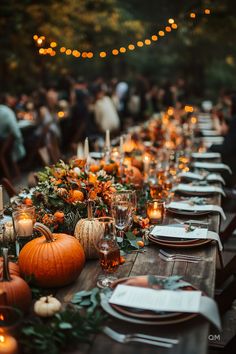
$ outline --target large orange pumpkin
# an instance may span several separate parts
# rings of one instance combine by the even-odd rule
[[[34,239],[26,244],[22,249],[19,255],[19,263],[20,271],[23,276],[33,276],[33,280],[38,285],[45,288],[52,287],[60,287],[71,283],[76,280],[83,268],[85,261],[85,256],[84,251],[79,241],[75,237],[64,234],[52,234],[50,230],[44,225],[40,223],[35,223],[34,229],[42,233],[43,236]]]
[[[9,271],[8,258],[8,249],[3,247],[3,257],[4,261],[3,266],[3,273],[2,280],[0,283],[0,289],[2,293],[5,293],[5,300],[7,305],[16,307],[20,309],[25,312],[25,311],[29,310],[30,305],[32,300],[31,291],[27,283],[23,279],[18,276],[10,275]]]

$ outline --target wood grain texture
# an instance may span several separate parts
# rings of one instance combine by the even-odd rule
[[[162,354],[203,354],[207,352],[209,325],[207,321],[199,316],[191,320],[181,324],[156,326],[138,326],[115,319],[109,318],[107,325],[114,329],[123,333],[127,333],[138,332],[175,338],[180,338],[180,343],[171,349],[164,349],[138,343],[120,344],[101,334],[95,337],[91,346],[84,345],[72,352],[75,354],[103,354],[107,352],[114,354],[145,354],[147,353],[152,354],[157,353]],[[175,274],[183,276],[184,279],[203,291],[207,295],[212,297],[214,294],[215,274],[217,253],[217,245],[213,242],[205,246],[189,249],[177,250],[186,254],[198,255],[204,257],[204,261],[201,261],[196,264],[185,262],[167,262],[160,259],[158,255],[159,251],[157,245],[151,244],[145,248],[145,253],[132,254],[127,256],[125,264],[121,266],[118,271],[118,276],[121,277],[151,274],[155,275],[168,276]],[[85,289],[89,289],[95,286],[97,278],[101,271],[98,261],[88,261],[78,280],[72,285],[59,291],[57,296],[64,302],[68,302],[75,292]],[[209,222],[209,229],[213,231],[219,232],[220,218],[218,214],[208,215],[196,219]],[[175,223],[175,215],[166,214],[166,223]],[[214,204],[220,204],[220,197],[216,196],[211,199]],[[176,218],[184,220],[189,218],[182,218],[179,214]]]

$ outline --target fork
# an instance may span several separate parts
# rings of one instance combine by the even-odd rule
[[[185,261],[189,262],[196,263],[204,259],[201,257],[188,255],[180,254],[171,254],[167,252],[162,249],[159,250],[159,255],[161,259],[168,261],[175,261],[173,260],[180,261]]]
[[[127,334],[122,334],[115,331],[108,327],[103,327],[103,333],[105,334],[114,340],[120,343],[137,342],[139,342],[149,344],[156,346],[167,348],[172,348],[174,344],[178,344],[179,340],[160,337],[156,337],[143,334],[139,333]]]

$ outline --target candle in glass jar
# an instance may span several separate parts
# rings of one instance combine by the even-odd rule
[[[30,218],[22,218],[18,220],[17,219],[16,226],[16,231],[18,236],[31,236],[33,232],[33,220]]]
[[[11,336],[4,334],[0,334],[0,353],[3,354],[17,354],[18,352],[18,348],[17,341]]]
[[[150,220],[151,223],[162,223],[164,215],[164,202],[162,201],[155,200],[153,201],[148,202],[147,209],[147,215]]]

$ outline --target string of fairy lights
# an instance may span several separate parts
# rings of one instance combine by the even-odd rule
[[[110,50],[101,50],[98,52],[92,51],[85,51],[75,48],[68,48],[64,45],[60,46],[56,41],[52,41],[47,43],[47,38],[42,35],[33,34],[33,39],[40,55],[47,55],[53,57],[59,54],[68,56],[72,56],[76,58],[85,59],[90,59],[98,57],[103,59],[109,56],[117,56],[121,54],[141,48],[145,46],[149,46],[153,43],[157,43],[160,39],[164,37],[174,30],[177,30],[179,26],[173,18],[169,18],[167,24],[164,28],[153,34],[149,37],[143,40],[138,40],[137,42],[128,44],[127,46],[122,46],[119,48],[113,48]],[[195,20],[199,14],[196,12],[191,12],[187,14],[191,20]],[[208,7],[203,10],[203,15],[210,15],[211,11]]]

